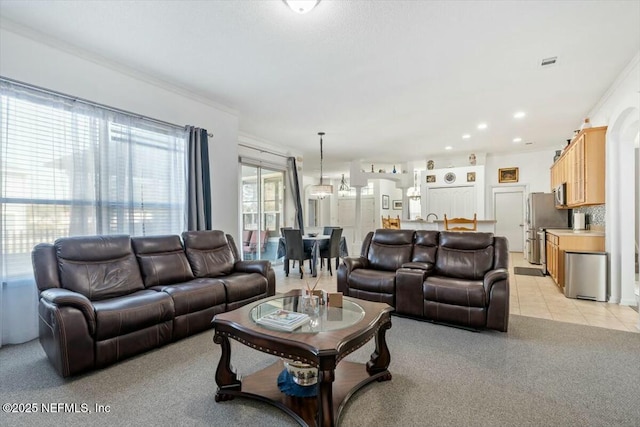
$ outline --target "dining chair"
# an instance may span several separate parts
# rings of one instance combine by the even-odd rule
[[[304,245],[301,232],[299,229],[285,229],[283,230],[285,241],[286,252],[284,260],[286,277],[289,277],[289,262],[292,260],[299,260],[300,277],[302,280],[303,276],[304,260],[308,259],[310,268],[311,270],[311,253],[304,250]]]
[[[251,252],[251,237],[253,233],[253,230],[243,230],[242,242],[243,244],[243,251],[244,259],[248,258],[247,257]]]
[[[322,260],[327,259],[327,264],[330,275],[332,275],[331,258],[335,258],[336,266],[336,271],[339,267],[340,245],[343,229],[341,228],[332,228],[330,236],[329,243],[325,248],[320,251],[320,256]]]
[[[391,229],[400,229],[401,227],[401,221],[399,216],[398,214],[397,218],[389,218],[388,221],[388,228]]]
[[[268,236],[268,230],[257,232],[259,231],[253,231],[250,238],[249,243],[249,247],[245,250],[243,246],[243,251],[246,254],[251,254],[255,260],[258,250],[261,255],[266,249],[267,242]],[[258,235],[260,238],[260,246],[258,249]]]
[[[448,219],[446,213],[444,216],[444,222],[445,230],[452,231],[477,231],[477,214],[474,214],[473,219],[463,218],[461,217]],[[459,224],[466,225],[468,226],[462,226]]]
[[[333,229],[339,228],[341,227],[329,226],[325,226],[323,229],[323,235],[328,235],[330,236]]]
[[[386,219],[383,215],[382,218],[382,228],[384,229],[388,229],[390,228],[389,223],[389,219],[390,219],[389,215]]]

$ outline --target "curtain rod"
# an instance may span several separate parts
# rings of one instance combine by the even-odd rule
[[[181,126],[176,124],[157,119],[147,116],[99,103],[53,90],[30,84],[6,77],[0,75],[0,81],[5,81],[20,86],[33,90],[37,90],[46,94],[52,94],[75,102],[77,101],[114,112],[133,116],[157,123],[181,129],[185,129],[185,126]],[[208,133],[208,137],[213,137],[213,133]]]
[[[238,146],[254,150],[259,152],[281,157],[286,159],[294,156],[289,156],[276,153],[259,148],[240,143],[239,142]]]

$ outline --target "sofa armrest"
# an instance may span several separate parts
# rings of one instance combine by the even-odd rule
[[[368,268],[368,260],[361,256],[358,257],[347,257],[343,258],[343,263],[338,267],[337,274],[337,288],[338,292],[342,292],[345,296],[349,296],[349,291],[348,278],[352,271],[359,268]]]
[[[95,335],[96,323],[94,307],[89,299],[83,295],[63,288],[50,288],[40,293],[40,297],[53,305],[60,307],[66,306],[75,308],[81,311],[87,323],[88,329],[91,335]]]
[[[421,268],[410,268],[402,267],[396,271],[396,284],[395,307],[398,314],[420,317],[424,316],[424,299],[423,283],[428,275],[428,270]],[[404,265],[419,264],[423,265],[420,267],[425,267],[427,263],[407,263]]]
[[[264,276],[267,280],[267,296],[275,295],[275,273],[269,260],[247,260],[243,261],[237,261],[234,265],[233,271],[245,273],[256,273]]]
[[[499,281],[508,279],[509,275],[507,270],[503,268],[492,270],[486,273],[483,280],[483,285],[485,289],[485,293],[487,296],[487,303],[489,303],[490,293],[491,295],[491,289],[494,284]]]
[[[350,274],[354,270],[360,268],[368,268],[369,264],[368,259],[361,256],[359,257],[347,257],[342,259],[347,269],[347,273]]]
[[[426,273],[430,273],[433,271],[434,267],[435,266],[431,263],[425,262],[408,262],[410,263],[406,263],[402,264],[401,268],[413,269],[417,269],[425,271]]]
[[[499,268],[488,272],[485,276],[483,283],[487,300],[487,310],[486,327],[492,329],[504,332],[508,330],[509,310],[509,275],[507,269],[503,268]]]
[[[237,261],[234,265],[234,271],[238,272],[251,273],[257,273],[267,277],[268,272],[271,268],[271,262],[268,260],[248,260],[244,261]]]

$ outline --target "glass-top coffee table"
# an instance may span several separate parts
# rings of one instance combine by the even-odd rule
[[[346,402],[356,391],[374,380],[381,381],[392,379],[389,371],[390,355],[385,338],[386,330],[391,327],[390,314],[394,309],[387,304],[343,297],[343,307],[321,306],[318,314],[311,316],[311,321],[291,332],[282,331],[260,325],[255,320],[273,311],[280,309],[295,311],[299,310],[301,300],[299,291],[264,299],[229,312],[216,315],[212,321],[215,329],[214,342],[221,345],[222,353],[216,372],[217,391],[215,401],[220,402],[239,396],[260,400],[276,406],[294,418],[300,425],[321,426],[335,426]],[[231,368],[231,353],[230,338],[259,351],[306,364],[318,369],[317,397],[295,397],[282,392],[276,381],[285,367],[280,359],[269,367],[249,375],[243,375],[241,380]],[[368,342],[375,336],[376,347],[367,364],[341,360],[346,356]]]

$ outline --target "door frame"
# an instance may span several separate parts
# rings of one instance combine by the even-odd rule
[[[501,193],[505,193],[522,192],[522,210],[523,216],[521,220],[522,225],[521,232],[523,254],[526,249],[526,221],[527,201],[527,197],[529,193],[529,184],[516,184],[512,185],[507,185],[491,186],[491,199],[492,215],[495,220],[496,218],[496,194]]]

